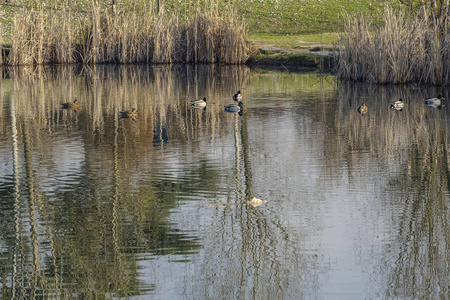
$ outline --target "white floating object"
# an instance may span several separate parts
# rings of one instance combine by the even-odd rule
[[[255,207],[267,202],[267,201],[259,199],[254,197],[254,198],[251,199],[251,201],[247,201],[247,204],[252,205],[254,207]]]

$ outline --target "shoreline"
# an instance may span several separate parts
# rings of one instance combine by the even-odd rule
[[[315,46],[307,48],[282,48],[271,45],[267,47],[261,47],[253,52],[256,54],[250,56],[245,63],[245,65],[251,68],[255,68],[265,70],[270,70],[296,72],[309,72],[313,71],[326,72],[333,72],[335,64],[336,51],[333,51],[330,46]],[[4,58],[9,55],[9,47],[4,47],[1,54]],[[2,65],[2,67],[10,67],[6,65]]]
[[[310,45],[306,47],[279,47],[273,44],[264,44],[262,45],[258,45],[252,56],[246,61],[245,65],[254,68],[270,70],[297,72],[319,71],[322,72],[333,72],[335,65],[335,58],[337,54],[330,45]]]
[[[282,71],[297,72],[319,71],[322,72],[333,72],[335,65],[335,52],[326,52],[328,53],[312,54],[307,53],[301,54],[302,53],[284,54],[273,54],[267,55],[263,54],[251,57],[245,63],[248,67],[262,69]]]

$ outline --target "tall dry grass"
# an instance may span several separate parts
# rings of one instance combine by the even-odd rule
[[[230,9],[225,12],[223,17],[217,12],[213,12],[203,13],[198,11],[190,17],[188,21],[182,30],[183,45],[185,43],[186,62],[196,62],[216,63],[214,62],[237,64],[245,61],[248,57],[249,50],[246,41],[246,33],[245,24],[239,21],[235,10]]]
[[[212,10],[207,12],[197,9],[181,19],[178,15],[167,16],[162,8],[160,13],[156,16],[151,8],[143,11],[133,10],[125,11],[113,7],[102,11],[99,6],[92,5],[89,12],[76,12],[64,9],[48,11],[42,8],[34,10],[24,10],[15,17],[12,38],[12,47],[9,57],[3,60],[6,65],[57,64],[82,63],[86,64],[107,63],[213,63],[240,64],[245,62],[248,57],[249,49],[247,45],[246,24],[239,17],[235,10],[229,9],[221,13]]]
[[[12,36],[12,45],[8,57],[4,57],[3,62],[7,65],[22,65],[58,63],[62,64],[74,62],[75,44],[74,18],[73,14],[63,10],[56,13],[52,12],[45,12],[42,10],[24,10],[14,17],[14,28]]]
[[[448,18],[443,18],[442,21],[432,18],[421,16],[412,16],[402,9],[396,11],[390,7],[386,7],[382,25],[375,25],[368,19],[362,16],[358,17],[347,16],[344,32],[339,35],[338,45],[339,55],[336,68],[338,78],[354,81],[363,81],[375,83],[390,83],[397,84],[411,82],[438,85],[450,85],[450,79],[450,24]]]

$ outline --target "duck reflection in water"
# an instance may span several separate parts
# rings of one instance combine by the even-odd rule
[[[238,104],[232,104],[224,106],[224,110],[227,112],[232,113],[237,113],[242,116],[243,115],[244,105],[240,100]]]
[[[242,95],[240,90],[238,91],[237,92],[237,93],[233,95],[233,100],[237,101],[241,101],[242,99]]]
[[[153,141],[154,144],[167,143],[169,139],[167,130],[164,126],[162,127],[154,130]]]

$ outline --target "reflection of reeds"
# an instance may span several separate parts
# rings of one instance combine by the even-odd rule
[[[78,63],[91,64],[116,62],[114,63],[216,63],[237,64],[244,63],[248,56],[248,50],[246,38],[246,26],[234,10],[227,9],[222,13],[212,11],[204,12],[197,10],[183,20],[175,16],[168,17],[163,11],[157,16],[152,15],[150,9],[142,12],[120,10],[114,7],[103,12],[98,5],[93,5],[88,13],[80,13],[64,9],[47,11],[42,8],[34,10],[24,10],[15,17],[12,37],[12,46],[9,57],[3,63],[10,65],[44,64],[55,63],[59,64]]]
[[[171,124],[171,134],[183,139],[195,136],[200,127],[214,134],[219,121],[218,114],[223,112],[223,102],[213,103],[218,99],[231,98],[232,92],[245,86],[250,72],[246,67],[176,65],[172,67],[164,66],[153,68],[147,66],[133,67],[109,67],[92,69],[87,66],[79,70],[68,67],[47,68],[33,67],[10,69],[14,90],[13,99],[20,117],[36,122],[35,128],[55,130],[62,124],[66,127],[78,124],[84,126],[87,134],[109,137],[107,126],[111,125],[109,121],[118,116],[118,112],[136,107],[139,113],[139,121],[135,125],[134,134],[141,134],[143,139],[151,140],[154,128],[160,124]],[[190,109],[190,100],[204,96],[212,102],[205,111]],[[80,100],[79,110],[61,110],[61,103],[70,102],[76,98]]]
[[[218,114],[224,114],[220,99],[228,96],[231,101],[231,92],[245,86],[249,76],[248,68],[235,66],[178,65],[172,66],[165,65],[154,68],[147,66],[97,66],[93,69],[85,65],[81,70],[68,67],[47,68],[42,66],[10,69],[11,79],[1,79],[0,84],[1,95],[10,103],[11,110],[1,109],[0,128],[5,135],[0,135],[5,145],[13,144],[17,192],[21,186],[20,165],[22,148],[25,152],[27,184],[17,195],[17,210],[18,238],[11,252],[18,258],[14,265],[27,267],[26,272],[10,275],[15,279],[20,278],[27,288],[24,293],[34,289],[42,293],[49,293],[68,299],[76,293],[89,298],[97,298],[107,291],[125,297],[138,289],[129,280],[136,278],[134,262],[123,250],[133,239],[133,250],[148,253],[160,248],[161,238],[155,225],[164,222],[168,212],[161,213],[153,182],[142,184],[138,169],[143,164],[150,169],[158,158],[154,153],[154,134],[163,127],[170,141],[183,142],[199,136],[213,136],[217,126],[221,119]],[[201,95],[218,102],[203,111],[190,109],[190,100]],[[58,184],[49,188],[46,176],[35,176],[42,173],[55,172],[62,183],[73,184],[73,190],[68,191]],[[139,120],[118,119],[118,111],[137,106],[139,113]],[[61,109],[60,103],[80,99],[79,111]],[[87,172],[82,174],[69,168],[69,176],[60,175],[72,161],[76,166],[79,162]],[[55,225],[71,228],[70,233],[61,235],[55,229]],[[68,276],[62,279],[62,271],[73,265]],[[137,220],[135,225],[128,229],[127,220]],[[183,242],[184,247],[199,247],[194,243]],[[165,212],[174,205],[163,201]],[[136,180],[140,182],[138,196],[134,189]],[[14,89],[11,93],[5,87],[11,82]],[[111,180],[115,180],[114,191],[110,189]],[[90,254],[98,258],[93,265]],[[59,153],[64,147],[69,151],[64,154]],[[48,242],[40,243],[40,238],[45,238]],[[66,148],[65,142],[75,143]],[[21,206],[29,208],[21,212]],[[75,254],[79,248],[82,255]],[[98,243],[105,245],[99,249]],[[173,189],[170,181],[168,188]],[[65,216],[61,223],[61,215]]]
[[[0,26],[0,65],[1,67],[4,63],[3,58],[3,50],[4,52],[3,43],[3,32],[2,27],[4,26]]]
[[[405,86],[398,87],[361,84],[343,84],[338,86],[336,98],[340,100],[323,121],[328,123],[325,158],[330,174],[338,174],[344,169],[351,180],[366,180],[368,190],[374,183],[377,196],[381,203],[387,202],[390,209],[382,210],[377,221],[397,229],[397,236],[391,238],[383,255],[386,261],[395,260],[393,265],[384,265],[381,270],[389,285],[387,291],[396,291],[396,295],[401,298],[429,298],[432,292],[438,298],[448,296],[449,276],[448,271],[445,267],[448,263],[448,225],[449,203],[448,199],[450,168],[448,150],[450,146],[449,134],[450,130],[446,107],[440,110],[425,107],[422,99],[430,95],[438,93],[438,89],[432,87],[420,90]],[[400,98],[406,99],[405,111],[396,111],[389,108],[389,102]],[[363,100],[369,108],[369,114],[362,116],[355,110]],[[387,185],[375,182],[379,175],[378,171],[385,176]],[[421,287],[430,287],[429,291]],[[360,176],[365,172],[369,174]]]
[[[395,158],[399,150],[408,148],[412,142],[428,143],[432,137],[437,134],[436,128],[429,128],[434,124],[430,122],[436,113],[446,114],[445,110],[431,109],[424,106],[423,101],[428,95],[439,93],[434,87],[427,90],[412,90],[406,87],[394,89],[387,87],[377,87],[366,85],[341,84],[338,89],[338,94],[340,99],[336,127],[340,134],[349,135],[352,149],[361,149],[368,147],[387,159]],[[400,112],[390,109],[389,103],[400,98],[406,99],[406,105],[404,111]],[[363,101],[369,108],[368,114],[362,117],[355,110]],[[446,123],[442,123],[440,130],[450,130]],[[364,130],[360,129],[364,126]]]

